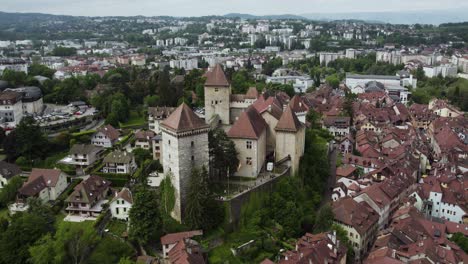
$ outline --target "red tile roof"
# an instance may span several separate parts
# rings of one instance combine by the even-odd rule
[[[197,116],[187,104],[183,103],[173,111],[171,115],[161,123],[161,126],[173,131],[178,132],[183,132],[193,130],[209,128],[209,125],[206,124],[204,120]]]
[[[297,95],[294,95],[292,99],[290,100],[289,105],[291,108],[295,113],[306,112],[309,110],[307,105],[306,105],[302,99],[302,98]]]
[[[203,231],[201,230],[192,230],[194,231],[181,232],[177,233],[173,233],[167,234],[163,236],[160,238],[162,246],[163,245],[173,244],[186,238],[191,238],[195,236],[199,236],[203,234]]]
[[[228,87],[229,87],[229,83],[222,68],[218,63],[212,70],[205,73],[206,80],[205,85],[206,86]]]
[[[281,116],[275,128],[276,131],[294,132],[298,132],[303,126],[299,120],[298,119],[295,113],[292,111],[290,107],[286,107],[286,109]]]
[[[51,169],[41,169],[35,168],[33,169],[32,169],[31,173],[28,179],[28,183],[40,177],[44,177],[43,178],[48,187],[55,187],[59,179],[59,177],[62,172],[61,170]]]
[[[244,112],[243,112],[239,118],[234,124],[228,132],[227,135],[231,138],[259,139],[261,135],[266,129],[267,125],[265,121],[253,106],[251,106]]]

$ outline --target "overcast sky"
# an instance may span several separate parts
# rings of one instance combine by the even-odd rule
[[[346,12],[365,12],[370,11],[374,12],[395,11],[403,10],[405,11],[447,9],[468,9],[468,1],[463,0],[349,0],[0,0],[0,11],[11,12],[35,12],[57,14],[95,16],[110,16],[114,15],[125,16],[141,15],[150,16],[166,15],[177,16],[223,15],[229,13],[246,13],[258,15],[279,14],[329,13]]]

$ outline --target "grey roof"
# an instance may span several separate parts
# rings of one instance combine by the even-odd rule
[[[380,80],[384,79],[389,80],[387,79],[396,80],[400,80],[400,77],[396,76],[388,75],[363,75],[347,73],[346,76],[346,78],[359,79],[371,79]]]
[[[367,83],[366,84],[366,89],[365,87],[366,92],[380,91],[384,91],[385,89],[385,85],[380,82],[375,81],[371,81]]]
[[[0,161],[0,173],[4,179],[9,179],[17,175],[21,174],[21,170],[17,165],[3,161]]]
[[[129,153],[125,151],[121,151],[117,150],[112,152],[105,157],[103,161],[105,163],[130,163],[134,157],[132,153]]]
[[[40,88],[35,86],[27,86],[29,87],[11,88],[6,89],[6,91],[13,91],[18,92],[23,94],[23,101],[34,101],[40,99],[42,96],[42,92]]]
[[[98,146],[92,145],[78,144],[74,144],[70,150],[70,154],[90,154],[90,153],[102,151],[105,148]]]

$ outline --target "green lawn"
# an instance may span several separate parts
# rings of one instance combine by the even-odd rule
[[[115,235],[120,237],[124,231],[125,232],[127,229],[127,223],[124,221],[119,220],[115,219],[113,219],[107,224],[106,228],[109,229],[109,232],[114,234]]]
[[[139,115],[137,112],[133,111],[131,111],[130,114],[130,116],[127,122],[121,123],[120,124],[120,128],[128,128],[132,127],[143,126],[146,122],[146,118],[144,115],[140,116]]]

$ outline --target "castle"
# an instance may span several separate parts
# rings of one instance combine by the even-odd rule
[[[205,121],[199,117],[184,103],[170,113],[168,117],[160,123],[161,139],[161,160],[165,174],[171,175],[171,181],[175,189],[175,206],[171,214],[173,218],[181,222],[184,218],[184,212],[192,169],[204,167],[209,169],[208,131],[213,127],[220,127],[226,130],[229,138],[234,142],[239,157],[239,166],[235,176],[246,177],[255,179],[265,169],[267,161],[273,162],[289,160],[292,174],[296,173],[299,167],[299,161],[304,152],[305,132],[305,114],[308,110],[300,97],[296,96],[289,100],[289,96],[283,93],[278,93],[271,96],[264,94],[260,95],[254,87],[250,88],[246,94],[232,94],[230,85],[221,67],[218,65],[206,73],[205,94]]]

